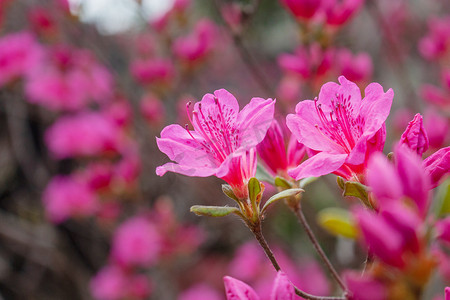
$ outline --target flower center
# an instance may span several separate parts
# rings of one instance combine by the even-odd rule
[[[344,98],[343,94],[336,94],[336,98],[331,101],[331,111],[327,113],[324,112],[321,104],[317,104],[317,98],[314,99],[315,103],[316,111],[322,124],[314,124],[321,134],[322,134],[334,143],[341,147],[346,153],[350,153],[355,146],[357,141],[362,134],[362,122],[359,116],[355,119],[352,115],[353,109],[350,102],[350,96]]]
[[[198,111],[193,111],[191,119],[189,112],[190,101],[187,105],[187,114],[192,125],[196,124],[196,132],[203,137],[204,141],[198,141],[191,133],[188,128],[186,123],[186,129],[193,139],[195,141],[201,145],[206,152],[213,155],[219,162],[223,162],[226,158],[229,155],[238,148],[239,141],[238,137],[239,129],[236,128],[235,123],[233,119],[234,111],[232,108],[226,106],[224,107],[220,104],[219,100],[216,96],[214,99],[215,105],[208,110],[202,109],[201,103],[198,104]]]

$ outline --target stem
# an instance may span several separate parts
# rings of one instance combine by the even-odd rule
[[[260,245],[263,249],[266,255],[269,259],[277,272],[281,270],[281,269],[273,253],[265,239],[262,233],[261,225],[260,223],[256,224],[252,224],[245,222],[254,235],[256,239]],[[348,298],[342,297],[336,296],[338,297],[330,296],[332,297],[322,296],[317,296],[307,293],[303,291],[298,288],[291,282],[291,283],[295,290],[296,295],[304,298],[310,300],[344,300]]]
[[[315,249],[321,258],[333,277],[342,289],[346,292],[348,290],[337,272],[329,260],[319,243],[307,221],[302,211],[299,203],[298,202],[294,205],[290,206],[304,228],[309,238]]]

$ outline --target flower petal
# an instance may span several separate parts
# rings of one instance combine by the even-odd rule
[[[304,162],[297,167],[288,171],[288,174],[297,180],[308,177],[317,177],[329,174],[335,171],[341,167],[344,163],[347,157],[347,154],[330,154],[322,152],[315,155]]]
[[[431,188],[438,186],[442,178],[450,174],[450,147],[446,147],[439,150],[424,160],[422,164],[425,169],[429,175],[431,180]]]
[[[227,300],[259,300],[260,298],[252,288],[243,282],[229,276],[225,276],[224,279],[225,290],[226,294]]]
[[[279,271],[275,279],[271,294],[271,300],[293,300],[295,296],[295,292],[294,288],[288,279],[285,273],[281,271]]]
[[[263,140],[273,120],[275,105],[275,100],[258,98],[252,98],[249,104],[246,105],[238,115],[237,121],[240,139],[240,148],[243,150],[247,150],[254,147]]]
[[[365,96],[362,102],[360,113],[360,115],[364,120],[363,135],[370,138],[382,127],[386,120],[389,114],[393,99],[394,93],[392,89],[390,89],[384,94],[383,88],[380,84],[376,83],[371,83],[366,87],[365,92]]]
[[[185,129],[178,125],[173,124],[165,127],[161,133],[161,138],[157,138],[157,144],[160,150],[168,156],[172,160],[179,164],[177,165],[169,163],[157,169],[157,174],[161,176],[166,172],[169,171],[191,176],[195,176],[206,177],[214,174],[220,163],[213,155],[208,152],[204,145],[200,144],[205,141],[199,135],[192,131],[190,132],[195,139],[195,141]]]
[[[288,114],[286,121],[286,125],[299,142],[307,147],[317,151],[324,151],[332,153],[343,153],[344,151],[341,146],[338,145],[319,130],[317,126],[323,126],[316,112],[316,107],[314,101],[310,100],[305,100],[298,103],[296,107],[296,114]]]
[[[348,99],[344,103],[346,111],[350,112],[351,116],[356,119],[359,113],[361,104],[361,93],[359,87],[354,83],[348,80],[344,76],[340,76],[339,81],[340,85],[336,83],[332,82],[328,82],[323,85],[319,93],[318,103],[323,105],[322,108],[325,113],[331,111],[335,105],[332,103],[336,101],[336,95],[342,95],[343,99]]]

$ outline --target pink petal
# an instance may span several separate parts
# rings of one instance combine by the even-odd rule
[[[412,150],[416,152],[421,157],[424,152],[428,149],[429,143],[428,136],[423,126],[423,119],[420,114],[416,114],[413,120],[409,122],[409,123],[405,131],[401,136],[400,143],[408,146]]]
[[[393,165],[389,163],[385,156],[381,153],[375,153],[369,161],[367,176],[367,182],[377,201],[380,207],[384,207],[398,200],[402,197],[402,184],[399,177],[396,172]]]
[[[271,300],[293,300],[295,296],[295,292],[294,288],[288,279],[286,275],[286,274],[281,271],[279,271],[275,279],[271,294]]]
[[[424,160],[422,164],[425,169],[429,175],[431,180],[431,188],[434,188],[439,185],[439,182],[450,173],[450,147],[446,147],[439,150]]]
[[[288,114],[286,121],[286,125],[298,141],[299,143],[303,144],[307,147],[317,151],[324,151],[332,153],[342,153],[343,151],[342,147],[338,145],[322,133],[315,125],[323,126],[316,112],[316,106],[314,101],[310,100],[305,100],[298,103],[296,107],[296,114]]]
[[[275,100],[258,98],[252,98],[249,104],[246,105],[238,115],[237,121],[240,139],[240,148],[247,150],[254,147],[263,140],[273,120],[275,107]]]
[[[228,276],[224,276],[224,282],[227,300],[259,300],[260,298],[252,288],[243,282],[241,281]]]
[[[350,112],[352,117],[356,119],[359,113],[361,104],[361,94],[360,90],[356,84],[348,80],[344,76],[340,76],[339,81],[340,85],[336,83],[332,82],[328,82],[323,85],[320,91],[318,99],[318,103],[323,105],[322,108],[324,112],[331,111],[334,106],[332,102],[336,99],[336,95],[342,95],[344,99],[348,98],[348,102],[346,102],[346,110]]]
[[[413,200],[422,215],[424,216],[428,210],[429,202],[429,194],[430,186],[428,174],[425,171],[422,166],[422,162],[419,156],[404,145],[398,145],[395,150],[395,159],[399,176],[402,182],[403,190],[403,194]]]
[[[205,140],[193,131],[190,131],[196,141],[192,138],[185,128],[183,128],[179,125],[174,124],[165,127],[161,133],[161,138],[157,138],[157,144],[160,150],[168,156],[172,160],[179,164],[169,163],[157,168],[157,174],[161,176],[166,172],[169,171],[191,176],[195,176],[206,177],[214,174],[219,166],[220,162],[215,159],[214,156],[206,152],[205,148],[200,144]]]
[[[389,114],[393,99],[394,93],[392,89],[390,89],[384,94],[383,88],[380,84],[376,83],[371,83],[366,87],[365,92],[365,96],[362,102],[360,116],[363,117],[365,122],[363,130],[363,135],[370,138],[382,127],[386,120]]]
[[[324,175],[329,174],[335,171],[341,167],[344,163],[346,158],[347,158],[347,154],[330,154],[322,152],[315,155],[304,162],[297,167],[288,171],[288,174],[297,180],[308,177],[318,177]]]
[[[435,225],[438,237],[440,239],[450,243],[450,218],[448,215],[447,217],[443,219],[438,221]]]

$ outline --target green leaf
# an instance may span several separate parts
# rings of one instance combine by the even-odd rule
[[[304,190],[299,188],[295,188],[291,189],[288,189],[280,192],[269,198],[264,205],[261,211],[262,214],[268,207],[269,206],[277,201],[281,200],[282,199],[294,196],[302,192],[304,192]]]
[[[300,180],[299,184],[300,188],[304,188],[308,185],[317,180],[320,177],[309,177],[305,178],[301,180]]]
[[[261,164],[257,164],[256,176],[255,177],[260,181],[266,182],[272,185],[274,185],[274,179],[272,175],[268,172],[266,168],[264,168]]]
[[[235,195],[231,186],[227,184],[222,184],[222,190],[226,196],[236,201],[238,201],[238,199]]]
[[[436,197],[438,205],[438,209],[437,213],[439,217],[442,217],[446,215],[450,214],[450,179],[449,179],[445,181],[438,187],[437,197],[436,195]]]
[[[371,206],[368,198],[367,186],[364,185],[358,182],[350,181],[346,181],[344,185],[343,197],[344,196],[351,196],[359,198],[363,203],[369,206]]]
[[[195,205],[190,208],[190,211],[196,214],[197,215],[202,216],[221,217],[226,216],[232,213],[234,213],[240,216],[242,215],[237,207],[215,206],[209,206]]]
[[[274,184],[275,182],[275,186],[285,189],[289,189],[292,188],[291,182],[290,184],[285,178],[284,178],[277,176],[275,179]]]
[[[335,236],[341,236],[349,238],[354,239],[358,236],[358,232],[351,214],[346,210],[339,208],[327,208],[319,212],[317,219],[318,223],[327,231],[331,234]]]
[[[342,177],[338,176],[337,179],[337,183],[339,187],[343,190],[344,190],[345,186],[345,181]]]

